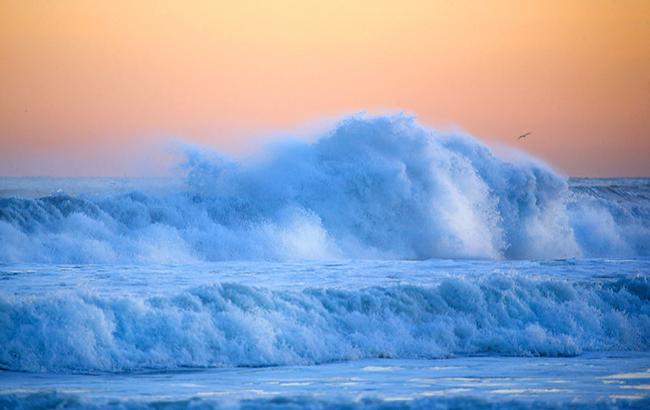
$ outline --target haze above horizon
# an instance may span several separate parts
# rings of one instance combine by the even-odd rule
[[[435,128],[460,127],[489,144],[509,144],[540,157],[564,173],[573,176],[650,176],[650,3],[645,1],[575,1],[521,2],[506,0],[484,2],[408,1],[363,1],[349,2],[275,1],[117,2],[64,0],[56,2],[1,2],[0,15],[0,175],[102,176],[159,174],[162,148],[171,137],[229,152],[244,151],[285,134],[301,136],[344,114],[366,110],[371,113],[401,110],[418,115],[419,122]],[[518,142],[516,137],[530,130],[533,134]]]

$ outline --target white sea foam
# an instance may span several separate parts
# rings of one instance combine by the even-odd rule
[[[587,351],[620,350],[647,350],[650,346],[650,288],[647,278],[628,278],[613,282],[591,283],[536,279],[509,275],[488,275],[480,278],[449,278],[432,287],[407,286],[366,288],[354,290],[329,289],[273,290],[229,283],[195,288],[175,294],[147,297],[105,295],[73,290],[30,296],[0,296],[0,365],[6,369],[28,371],[80,372],[93,371],[121,371],[219,366],[261,366],[320,363],[366,358],[433,358],[470,354],[532,355],[571,356]]]
[[[539,162],[520,158],[515,164],[497,158],[485,146],[469,136],[444,134],[422,127],[412,118],[400,115],[385,117],[350,117],[315,142],[288,142],[270,150],[259,160],[238,162],[196,149],[187,151],[185,185],[173,192],[157,189],[155,193],[141,191],[66,195],[60,194],[38,198],[0,198],[0,262],[189,262],[197,260],[335,258],[395,258],[422,259],[434,257],[521,258],[559,258],[577,256],[633,256],[650,254],[650,198],[646,179],[633,186],[582,186],[571,190],[566,180]]]

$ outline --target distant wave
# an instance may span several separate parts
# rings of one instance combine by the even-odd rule
[[[52,195],[36,199],[20,198],[0,198],[0,262],[185,262],[194,260],[336,258],[393,258],[422,259],[438,257],[515,258],[559,258],[580,256],[619,257],[650,255],[650,197],[647,179],[625,186],[596,184],[573,187],[547,167],[532,160],[520,159],[514,164],[495,157],[488,148],[469,136],[441,134],[421,126],[413,118],[399,115],[384,117],[350,117],[316,142],[285,142],[256,161],[234,162],[206,152],[189,150],[186,161],[187,179],[183,187],[173,192],[139,192],[86,195]]]
[[[145,298],[134,296],[104,296],[82,291],[69,291],[37,296],[0,295],[0,366],[5,369],[25,371],[80,372],[106,371],[115,372],[221,366],[261,366],[320,363],[367,358],[437,358],[455,355],[480,354],[563,356],[577,355],[584,351],[632,350],[645,351],[650,348],[650,281],[644,277],[590,283],[540,279],[501,274],[469,279],[449,278],[432,287],[403,286],[366,288],[358,290],[306,289],[301,291],[271,290],[234,284],[222,284],[195,288],[172,295]]]

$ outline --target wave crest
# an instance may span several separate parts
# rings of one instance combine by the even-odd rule
[[[234,284],[222,284],[195,288],[174,295],[151,297],[104,296],[81,291],[69,291],[47,296],[20,297],[0,296],[0,364],[5,369],[25,371],[121,371],[220,366],[260,366],[319,363],[367,358],[435,358],[469,354],[490,353],[509,355],[575,355],[584,351],[633,350],[643,351],[650,348],[650,284],[646,278],[632,278],[599,284],[535,279],[506,275],[494,275],[471,279],[450,278],[433,287],[402,286],[369,288],[352,291],[336,289],[307,289],[300,291],[271,290]]]
[[[650,254],[650,196],[619,197],[586,190],[572,190],[566,180],[533,160],[513,164],[495,157],[490,150],[469,136],[437,133],[418,124],[414,118],[400,115],[385,117],[352,117],[343,121],[327,135],[313,143],[288,142],[271,150],[257,161],[235,162],[199,150],[189,151],[185,165],[187,175],[185,187],[177,192],[147,194],[140,192],[99,196],[77,196],[55,195],[38,199],[0,198],[0,236],[5,244],[0,249],[0,261],[59,262],[183,262],[195,260],[335,258],[390,258],[423,259],[437,257],[512,258],[559,258],[579,256],[633,256]]]

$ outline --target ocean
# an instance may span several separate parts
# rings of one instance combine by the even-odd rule
[[[188,148],[177,178],[92,178],[0,177],[0,408],[117,408],[337,409],[650,408],[650,178],[563,178],[545,164],[519,153],[497,154],[470,136],[430,131],[405,116],[349,118],[316,142],[284,141],[254,158],[235,160],[194,147]]]

